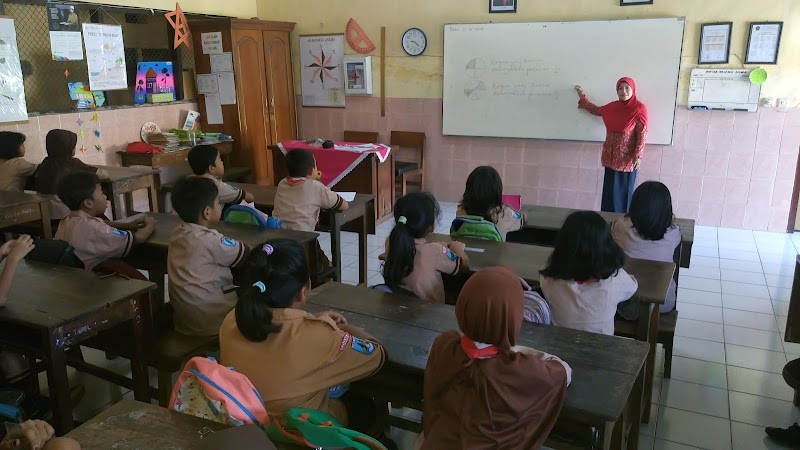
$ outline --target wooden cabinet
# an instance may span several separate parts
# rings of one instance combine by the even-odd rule
[[[234,149],[230,159],[232,165],[252,167],[256,184],[265,185],[274,185],[274,172],[272,159],[266,147],[297,137],[297,118],[293,80],[290,35],[295,23],[237,19],[221,19],[190,22],[197,74],[211,74],[209,55],[203,54],[201,33],[222,32],[223,51],[232,52],[237,94],[237,105],[222,105],[223,125],[210,125],[206,123],[206,109],[204,96],[200,95],[198,101],[204,131],[221,132],[232,135],[234,139]]]

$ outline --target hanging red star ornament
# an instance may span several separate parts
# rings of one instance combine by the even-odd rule
[[[166,18],[175,31],[174,36],[174,48],[177,49],[183,42],[191,51],[192,47],[190,29],[186,18],[179,4],[177,2],[175,10],[165,14]]]

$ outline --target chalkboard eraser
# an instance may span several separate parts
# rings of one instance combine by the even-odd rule
[[[734,111],[745,112],[749,112],[749,110],[747,109],[735,108]]]
[[[727,109],[723,108],[712,108],[712,110],[717,111],[724,111]]]
[[[708,108],[704,106],[692,106],[691,109],[696,110],[708,110]]]

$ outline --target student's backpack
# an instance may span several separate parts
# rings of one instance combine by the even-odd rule
[[[243,205],[232,205],[225,210],[223,219],[225,222],[255,225],[264,228],[273,228],[278,229],[282,227],[282,221],[278,220],[271,216],[265,219],[263,214],[249,206]]]
[[[247,377],[231,368],[220,365],[214,358],[195,357],[187,362],[173,389],[169,404],[169,409],[231,426],[241,426],[247,424],[254,424],[264,430],[273,442],[289,443],[314,448],[352,448],[358,450],[387,450],[384,446],[371,437],[345,428],[332,417],[319,411],[295,409],[289,410],[285,416],[287,427],[282,426],[279,422],[270,419],[260,395]]]
[[[82,269],[85,268],[83,263],[74,253],[74,248],[70,244],[63,240],[43,239],[38,239],[34,241],[34,247],[31,251],[25,258],[26,260],[39,262]]]
[[[456,217],[451,224],[450,233],[451,237],[460,237],[477,239],[502,242],[502,237],[495,223],[489,221],[482,217],[478,216],[465,215]]]

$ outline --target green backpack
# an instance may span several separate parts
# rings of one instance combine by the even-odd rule
[[[333,417],[321,411],[308,409],[292,408],[284,416],[286,423],[285,428],[275,422],[267,428],[267,435],[274,442],[304,445],[312,448],[370,450],[387,450],[385,446],[375,439],[365,434],[346,428]]]
[[[478,216],[465,215],[456,217],[451,224],[450,233],[451,237],[460,237],[502,242],[502,237],[495,223],[486,220],[485,218]]]

